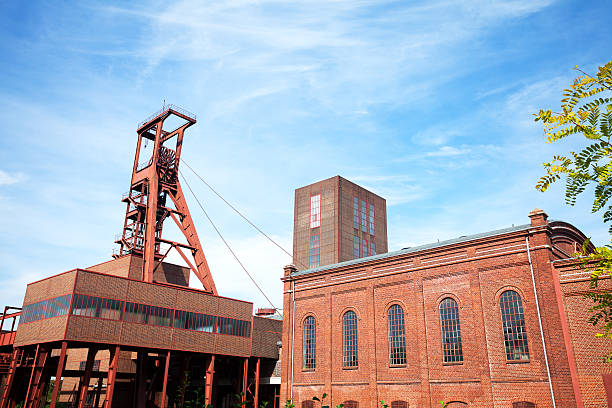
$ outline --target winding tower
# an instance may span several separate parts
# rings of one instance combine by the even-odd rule
[[[179,179],[179,167],[184,135],[187,128],[196,123],[196,115],[173,105],[168,105],[138,125],[137,133],[138,137],[129,193],[124,196],[123,200],[126,204],[126,213],[122,235],[116,242],[121,246],[120,253],[117,257],[130,254],[143,257],[141,279],[146,282],[153,282],[154,272],[172,249],[176,249],[178,253],[201,282],[206,292],[213,294],[218,294],[183,193]],[[170,218],[176,224],[188,243],[182,243],[166,239],[162,235],[164,222]],[[196,264],[188,257],[185,251],[189,252]]]

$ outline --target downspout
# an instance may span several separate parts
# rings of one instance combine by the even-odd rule
[[[539,304],[537,291],[530,251],[529,237],[527,234],[526,239],[526,244],[527,252],[531,275],[534,293],[537,313],[541,339],[543,347],[545,363],[550,390],[553,406],[553,408],[556,408],[555,398],[551,378],[549,364],[547,354],[546,346],[541,317]]]
[[[291,369],[290,390],[290,399],[293,400],[293,392],[294,370],[294,352],[295,330],[295,282],[296,281],[292,280],[292,314],[291,312],[292,320],[292,325],[291,348]]]

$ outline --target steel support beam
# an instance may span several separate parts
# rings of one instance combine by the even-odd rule
[[[96,392],[94,406],[94,408],[98,408],[99,406],[100,399],[101,395],[101,391],[103,383],[103,377],[98,377],[98,380]]]
[[[248,365],[249,359],[248,357],[244,359],[243,368],[242,384],[241,393],[242,399],[241,397],[241,402],[245,403],[246,399],[247,386],[248,372]]]
[[[259,386],[260,366],[260,358],[257,358],[256,362],[255,375],[255,380],[254,401],[254,408],[258,408],[259,396]]]
[[[208,362],[207,367],[205,381],[205,406],[212,405],[213,384],[214,376],[215,355],[211,355]]]
[[[31,388],[32,390],[32,385],[35,373],[35,370],[39,355],[40,348],[40,344],[37,344],[36,348],[35,355],[31,372],[27,388],[26,396],[25,401],[25,406],[27,406],[29,400],[32,393]]]
[[[57,401],[58,396],[60,392],[61,386],[61,380],[66,361],[67,347],[67,342],[63,341],[61,347],[59,360],[56,372],[55,377],[56,378],[50,404],[50,408],[55,408]]]
[[[11,390],[15,375],[17,360],[20,350],[19,348],[15,348],[12,354],[12,358],[4,390],[0,404],[0,408],[7,408],[9,405]]]
[[[95,357],[98,349],[91,347],[88,350],[87,358],[85,367],[85,371],[82,377],[79,385],[78,398],[76,406],[79,408],[84,408],[86,402],[89,385]]]
[[[165,408],[166,395],[167,385],[168,376],[170,363],[171,353],[168,349],[166,357],[163,381],[162,390],[161,400],[160,404],[160,408]]]
[[[120,351],[120,346],[116,346],[110,350],[110,354],[109,369],[107,379],[107,388],[105,398],[104,408],[112,408],[112,403],[115,385],[115,380],[117,376],[118,363]]]

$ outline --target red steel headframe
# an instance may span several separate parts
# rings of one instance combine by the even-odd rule
[[[163,260],[172,248],[176,249],[202,283],[205,291],[216,295],[217,291],[213,280],[178,178],[178,170],[185,129],[196,123],[195,115],[169,104],[152,117],[139,125],[137,130],[138,138],[130,190],[123,200],[127,205],[123,234],[116,242],[122,246],[120,255],[131,254],[142,256],[143,260],[142,280],[152,283],[155,269]],[[176,242],[162,238],[163,222],[170,217],[177,225],[187,240],[188,244]],[[180,122],[179,126],[171,130],[164,129],[164,122]],[[183,250],[190,250],[195,262],[195,266],[185,254]],[[162,242],[170,247],[161,254],[161,246]],[[169,198],[174,208],[167,206]],[[150,142],[152,147],[148,148]]]

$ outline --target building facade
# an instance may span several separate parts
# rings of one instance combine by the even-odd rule
[[[515,408],[538,407],[605,407],[610,400],[606,390],[612,370],[603,360],[608,343],[595,338],[596,328],[588,323],[590,301],[582,296],[589,290],[589,275],[571,255],[585,240],[584,234],[565,222],[549,222],[544,211],[534,210],[529,215],[531,223],[514,227],[301,271],[291,265],[284,270],[284,311],[281,400],[291,399],[298,408],[311,408],[313,397],[328,393],[325,405],[335,406],[341,403],[350,408],[376,408],[384,400],[393,408],[440,407],[440,401],[450,402],[449,407],[483,407]],[[600,282],[600,290],[610,290],[609,278]]]
[[[295,190],[293,260],[294,264],[300,270],[318,267],[387,252],[386,203],[385,199],[339,176],[336,176]]]

